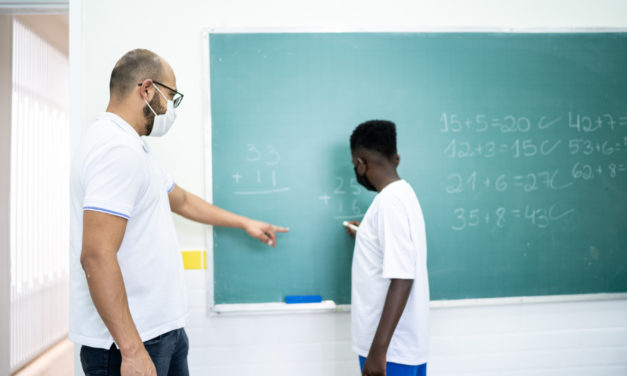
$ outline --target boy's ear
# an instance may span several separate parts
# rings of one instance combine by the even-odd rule
[[[400,162],[400,155],[396,154],[394,158],[394,161],[395,167],[399,167],[398,166]]]
[[[360,158],[357,158],[358,165],[356,167],[357,172],[360,176],[365,174],[366,170],[366,164],[364,160]]]

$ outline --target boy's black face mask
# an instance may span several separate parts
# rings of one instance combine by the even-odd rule
[[[359,175],[357,171],[357,167],[354,167],[354,169],[356,177],[357,182],[361,185],[366,189],[370,191],[375,191],[376,193],[376,187],[373,186],[368,179],[365,174],[363,175]]]

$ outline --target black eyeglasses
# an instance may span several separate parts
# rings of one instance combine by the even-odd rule
[[[153,80],[153,83],[163,87],[175,93],[173,99],[172,98],[174,108],[177,108],[180,104],[184,96],[184,95],[176,90],[165,85],[157,81]],[[139,83],[138,86],[142,86],[142,83]]]

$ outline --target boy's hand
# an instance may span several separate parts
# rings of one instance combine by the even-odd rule
[[[364,364],[362,375],[365,376],[386,376],[386,358],[385,353],[380,354],[376,352],[370,352]]]
[[[345,225],[347,234],[348,234],[354,237],[356,236],[356,230],[352,229],[348,226],[346,226]],[[360,221],[348,221],[348,223],[356,226],[359,227],[360,223]]]

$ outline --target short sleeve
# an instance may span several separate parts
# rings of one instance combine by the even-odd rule
[[[132,215],[138,197],[145,188],[147,172],[142,163],[141,157],[138,152],[128,146],[120,145],[112,148],[102,155],[87,161],[83,171],[83,185],[85,194],[83,202],[83,210],[99,211],[129,219]]]
[[[383,266],[382,277],[390,279],[415,279],[416,275],[416,265],[417,251],[411,235],[410,221],[406,208],[401,201],[395,198],[391,198],[380,205],[378,213],[378,235],[380,243],[383,248]]]
[[[162,170],[162,173],[166,189],[168,194],[171,193],[174,188],[175,184],[174,180],[169,173],[168,173],[164,170]]]

